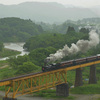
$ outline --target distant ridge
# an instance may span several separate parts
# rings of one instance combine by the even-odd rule
[[[4,5],[0,4],[0,16],[1,18],[6,17],[18,17],[26,19],[30,19],[37,22],[43,21],[44,22],[50,23],[59,22],[63,22],[69,19],[72,20],[76,20],[80,19],[85,18],[99,17],[98,13],[97,15],[96,12],[88,8],[83,8],[73,7],[75,6],[71,7],[66,7],[63,5],[59,3],[53,2],[49,3],[39,2],[26,2],[24,3],[23,3],[15,5]]]

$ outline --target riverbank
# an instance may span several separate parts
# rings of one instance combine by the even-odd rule
[[[0,51],[0,58],[13,56],[17,55],[21,53],[20,51],[11,50],[11,49],[4,48],[3,51]]]

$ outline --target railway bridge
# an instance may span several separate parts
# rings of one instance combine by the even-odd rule
[[[96,83],[96,69],[95,65],[99,63],[100,63],[100,60],[95,60],[97,61],[93,61],[82,64],[77,64],[79,65],[72,66],[65,68],[54,70],[46,72],[41,72],[35,73],[24,75],[17,77],[6,79],[0,81],[0,86],[5,86],[5,98],[4,96],[3,100],[18,100],[16,99],[19,95],[20,96],[27,94],[31,94],[30,93],[39,91],[45,89],[53,87],[57,86],[56,87],[56,94],[62,96],[60,95],[64,96],[68,96],[69,95],[69,91],[67,79],[67,72],[70,70],[76,69],[75,86],[75,87],[77,86],[81,86],[83,84],[82,81],[82,67],[91,66],[90,69],[90,74],[89,81],[90,85],[92,83]]]

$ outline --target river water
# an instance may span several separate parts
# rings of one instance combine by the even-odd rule
[[[26,52],[23,48],[23,45],[26,43],[4,43],[4,48],[10,49],[13,50],[20,51],[21,53],[22,54],[18,54],[22,56],[29,53],[30,52]],[[0,58],[0,60],[5,60],[9,58],[10,57],[3,57],[5,58]],[[17,54],[17,56],[18,56],[18,55]]]

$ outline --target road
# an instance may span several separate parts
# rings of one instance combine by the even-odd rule
[[[55,100],[53,99],[48,99],[41,97],[32,97],[32,95],[23,95],[25,96],[21,96],[16,99],[19,100]],[[5,92],[0,91],[0,100],[2,100],[2,99],[5,94]]]
[[[17,100],[98,100],[99,97],[100,99],[100,94],[94,94],[86,95],[74,94],[70,94],[70,96],[72,96],[76,99],[68,99],[64,98],[66,99],[62,98],[58,99],[59,98],[55,99],[48,99],[41,97],[32,97],[32,95],[25,95],[17,98]],[[2,100],[3,97],[5,93],[1,91],[0,92],[0,100]]]

